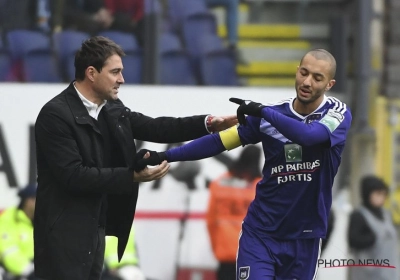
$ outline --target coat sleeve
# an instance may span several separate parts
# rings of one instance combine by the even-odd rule
[[[362,214],[358,211],[354,211],[350,217],[348,233],[348,238],[349,246],[354,249],[359,250],[366,249],[370,247],[375,243],[376,237],[372,230],[370,228]]]
[[[113,193],[117,194],[126,193],[132,193],[133,183],[133,172],[126,167],[108,168],[91,167],[84,165],[77,142],[74,137],[73,131],[68,123],[67,117],[63,116],[56,112],[56,109],[46,108],[41,111],[35,124],[35,135],[37,148],[38,174],[40,178],[41,173],[49,172],[59,183],[59,187],[63,188],[67,191],[77,193]]]
[[[202,115],[178,118],[168,117],[164,117],[152,118],[136,112],[132,112],[130,115],[130,121],[133,135],[135,139],[159,143],[174,143],[192,140],[208,134],[205,125],[205,119],[206,115]]]

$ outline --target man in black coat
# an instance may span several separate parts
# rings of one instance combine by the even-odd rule
[[[138,194],[138,183],[159,179],[168,172],[169,166],[166,161],[156,167],[136,172],[134,159],[136,152],[134,139],[162,143],[172,143],[186,141],[200,137],[212,131],[219,131],[236,124],[236,116],[215,117],[204,115],[181,118],[162,117],[152,118],[130,110],[118,98],[118,87],[124,83],[122,72],[123,67],[121,58],[124,54],[123,50],[111,40],[98,36],[85,40],[75,57],[75,80],[66,89],[43,106],[36,120],[35,131],[37,150],[38,183],[36,209],[34,218],[35,272],[37,277],[54,280],[83,280],[100,278],[103,264],[105,235],[113,235],[118,237],[118,257],[122,257],[133,221]]]

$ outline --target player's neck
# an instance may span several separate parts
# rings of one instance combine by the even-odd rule
[[[300,101],[298,98],[296,98],[293,103],[293,108],[297,113],[301,115],[306,116],[314,112],[321,104],[323,100],[324,99],[318,100],[313,101],[315,102],[309,103]]]

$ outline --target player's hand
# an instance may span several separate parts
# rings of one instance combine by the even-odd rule
[[[245,115],[248,115],[262,118],[261,112],[262,110],[266,106],[260,103],[254,102],[250,100],[245,100],[237,98],[230,98],[229,101],[230,101],[239,105],[240,105],[237,110],[237,118],[240,124],[245,125],[246,125],[246,119]]]
[[[134,167],[135,171],[139,172],[147,167],[147,165],[151,165],[153,166],[161,164],[162,162],[166,160],[166,156],[165,153],[161,152],[159,153],[155,151],[151,151],[146,149],[142,149],[135,155],[134,160]]]
[[[135,155],[134,160],[134,182],[146,182],[162,178],[168,173],[170,167],[168,163],[165,159],[165,153],[158,153],[150,150],[142,149]],[[158,165],[153,168],[148,168],[147,165]]]
[[[227,116],[222,116],[216,117],[215,115],[211,121],[211,127],[210,131],[215,132],[217,132],[222,131],[231,127],[237,124],[238,122],[237,116],[235,115],[231,115]]]

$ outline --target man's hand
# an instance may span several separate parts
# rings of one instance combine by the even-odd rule
[[[249,100],[245,100],[237,98],[230,98],[229,101],[230,101],[239,105],[240,105],[237,110],[237,118],[240,124],[245,125],[246,125],[246,119],[245,115],[248,115],[262,118],[261,112],[262,110],[266,106],[260,103],[254,102]]]
[[[163,161],[161,164],[153,168],[150,168],[146,167],[142,170],[139,172],[134,171],[133,181],[136,182],[147,182],[159,179],[163,177],[168,173],[170,166],[167,161]]]
[[[165,153],[156,153],[158,152],[142,149],[135,155],[134,160],[134,182],[146,182],[162,178],[167,174],[170,167],[168,163],[165,159]],[[153,168],[148,168],[147,165],[159,165]]]
[[[211,121],[211,127],[210,131],[215,132],[217,132],[222,131],[231,127],[237,124],[238,122],[237,116],[233,115],[229,115],[231,116],[223,116],[215,117],[215,115]]]

